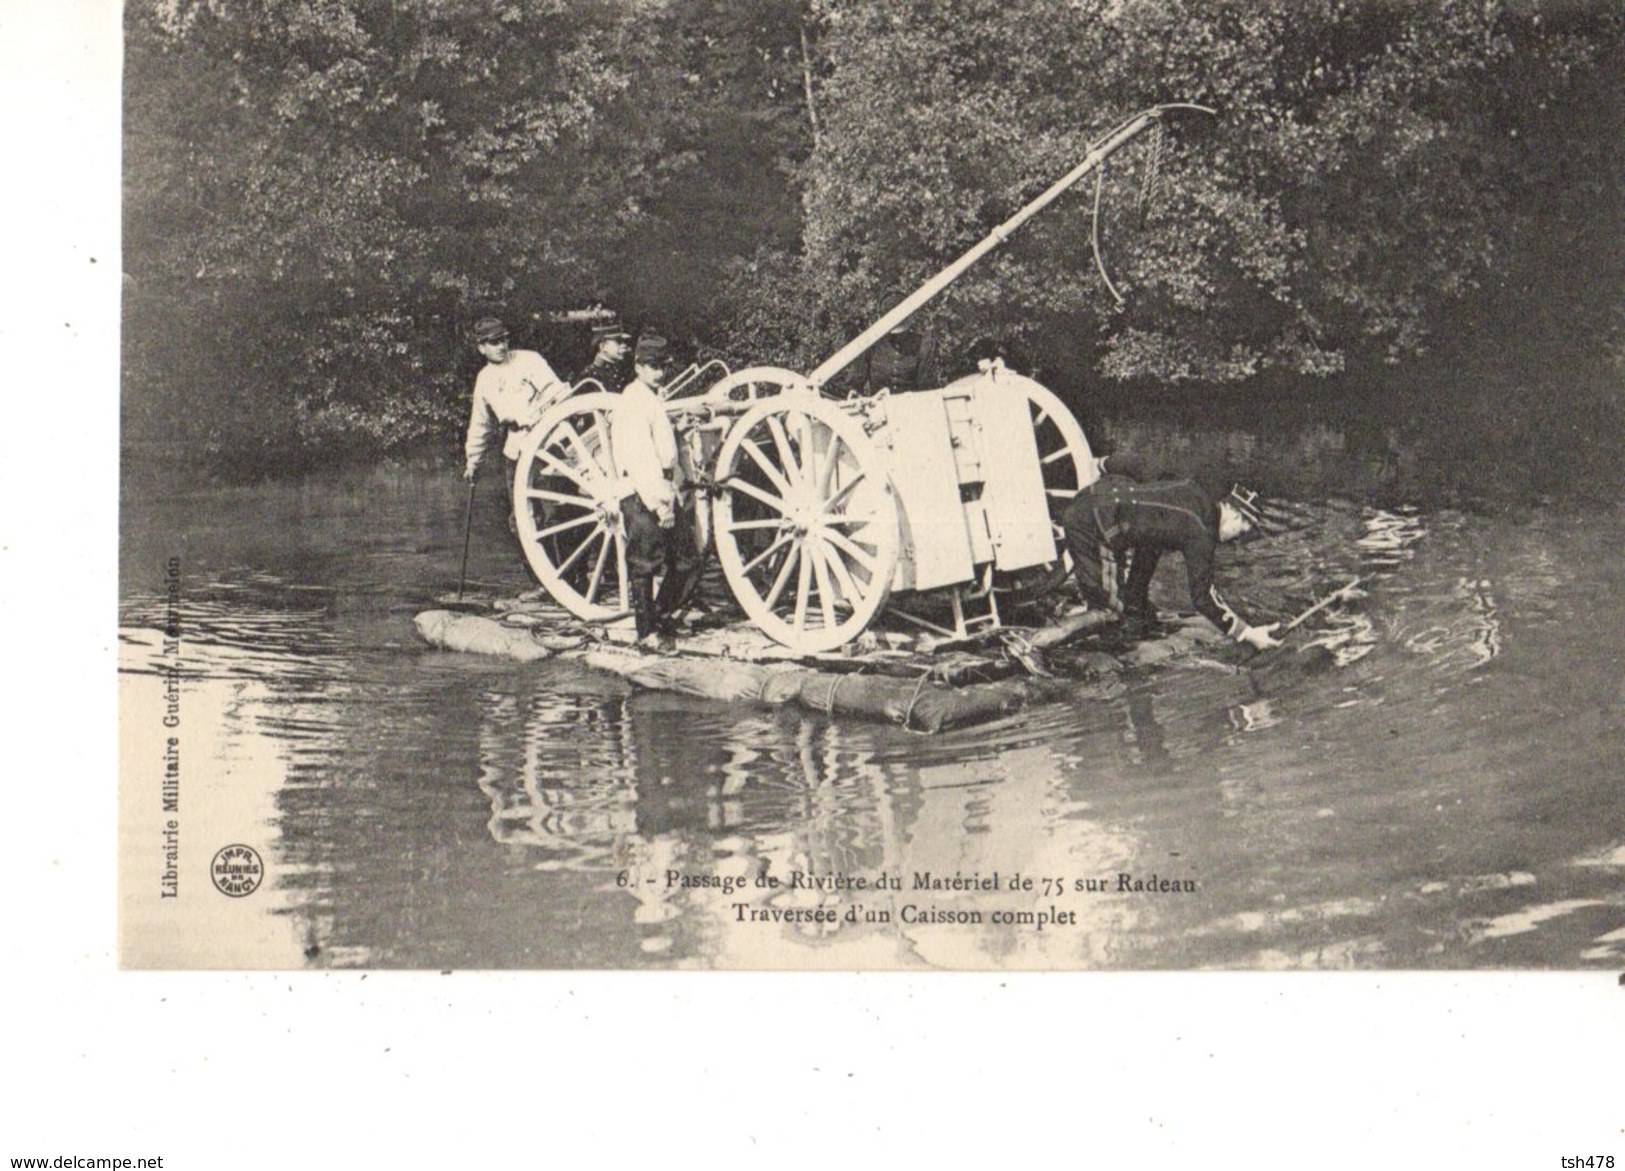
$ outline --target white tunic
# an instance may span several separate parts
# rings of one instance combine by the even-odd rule
[[[503,452],[508,459],[517,459],[525,430],[534,426],[548,408],[567,397],[571,388],[560,379],[541,355],[533,351],[512,350],[504,363],[487,363],[476,378],[465,446],[468,471],[477,470],[495,436],[505,433]]]
[[[681,477],[676,434],[659,395],[641,379],[635,379],[623,392],[612,415],[611,454],[619,475],[664,525],[673,521],[678,482]]]

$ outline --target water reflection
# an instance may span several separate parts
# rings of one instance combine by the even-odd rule
[[[747,716],[696,701],[646,693],[584,706],[561,695],[523,705],[492,696],[482,710],[479,787],[490,803],[489,831],[525,870],[576,870],[589,875],[636,934],[638,951],[676,964],[757,967],[921,964],[978,967],[1179,964],[1192,956],[1181,941],[1237,893],[1226,888],[1258,820],[1279,815],[1242,761],[1221,762],[1219,786],[1209,789],[1215,753],[1246,755],[1242,740],[1283,723],[1268,700],[1235,701],[1236,677],[1187,672],[1174,688],[1080,689],[1069,702],[987,729],[920,741],[888,729],[837,724],[788,712]],[[1121,889],[1121,874],[1193,881],[1193,892],[1159,900]],[[933,888],[924,875],[969,883],[969,889]],[[1248,782],[1226,783],[1224,770],[1248,773]]]
[[[695,962],[765,967],[917,962],[980,966],[1009,962],[1020,952],[1011,930],[967,931],[927,921],[956,908],[987,908],[987,894],[915,892],[915,874],[1056,874],[1055,866],[1111,868],[1133,854],[1129,837],[1092,824],[1064,783],[1071,766],[1050,744],[1021,740],[934,743],[920,751],[879,731],[786,714],[746,717],[663,696],[637,693],[618,702],[584,707],[557,696],[520,708],[506,698],[487,704],[482,713],[480,788],[491,801],[491,835],[504,846],[524,848],[524,865],[536,869],[579,868],[624,894],[623,911],[641,931],[640,951]],[[1017,909],[1036,904],[1037,894],[1006,896]],[[1063,839],[1049,830],[1057,818],[1068,825]]]
[[[319,492],[229,500],[273,515],[267,525],[214,528],[191,542],[181,611],[184,702],[198,721],[188,765],[241,815],[272,863],[265,895],[236,909],[276,930],[278,963],[457,967],[802,966],[1103,967],[1616,965],[1625,949],[1618,772],[1625,690],[1618,636],[1625,582],[1613,553],[1625,540],[1618,512],[1491,520],[1445,509],[1374,508],[1340,499],[1301,505],[1291,534],[1225,554],[1222,576],[1243,605],[1274,620],[1358,576],[1359,593],[1311,621],[1308,636],[1333,653],[1334,669],[1260,691],[1224,648],[1073,686],[1054,701],[996,724],[938,737],[642,692],[568,662],[521,665],[424,650],[409,625],[462,520],[455,500],[404,480],[361,509]],[[172,661],[162,642],[167,599],[131,574],[120,607],[121,670],[152,693]],[[1194,892],[1154,896],[1115,889],[1119,874],[1195,880]],[[997,874],[1000,891],[914,889],[914,876]],[[1330,433],[1302,438],[1322,458],[1346,457]],[[1022,924],[991,922],[994,910],[1032,916]],[[480,557],[505,558],[500,529]]]
[[[517,696],[488,693],[481,708],[478,785],[491,802],[490,833],[503,845],[532,847],[526,858],[538,871],[576,866],[602,869],[613,864],[619,854],[617,841],[636,830],[628,746],[606,701],[590,697],[557,695],[533,696],[524,712]],[[561,748],[569,752],[571,760],[561,760]]]

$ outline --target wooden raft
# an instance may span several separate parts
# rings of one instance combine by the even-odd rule
[[[776,645],[748,624],[696,629],[680,637],[675,654],[648,654],[629,646],[629,630],[582,625],[553,606],[503,602],[486,615],[439,609],[417,614],[414,624],[424,641],[435,647],[529,662],[558,657],[614,673],[636,686],[768,708],[795,705],[810,712],[875,719],[927,734],[1007,716],[1063,687],[1046,677],[1043,653],[1100,630],[1110,619],[1096,612],[1078,611],[1035,631],[998,630],[961,643],[880,632],[843,654],[801,655]],[[1118,655],[1084,652],[1071,661],[1089,677],[1113,676],[1126,668],[1158,665],[1212,645],[1205,623],[1198,618],[1161,640],[1144,643]]]
[[[1037,629],[998,628],[958,642],[921,633],[879,629],[867,631],[839,652],[808,655],[779,646],[750,623],[692,622],[669,655],[636,651],[630,618],[607,624],[583,624],[538,592],[515,599],[451,600],[414,618],[419,635],[433,647],[531,662],[559,656],[619,675],[636,686],[764,707],[796,706],[828,715],[854,715],[894,723],[913,731],[935,732],[998,718],[1079,682],[1113,679],[1126,671],[1176,666],[1212,669],[1246,677],[1256,697],[1281,692],[1335,667],[1335,656],[1323,645],[1296,642],[1256,655],[1239,651],[1200,615],[1162,621],[1151,636],[1125,640],[1110,628],[1115,619],[1096,611],[1074,610]],[[1288,623],[1286,631],[1358,585],[1358,578]],[[1047,651],[1063,662],[1067,683],[1052,682]],[[1097,634],[1091,650],[1066,645]]]

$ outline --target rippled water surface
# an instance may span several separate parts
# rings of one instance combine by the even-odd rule
[[[790,710],[763,712],[645,691],[567,661],[518,664],[435,651],[418,643],[410,618],[457,582],[464,500],[455,478],[410,468],[313,482],[125,498],[120,620],[126,713],[162,710],[169,652],[162,631],[179,620],[189,783],[224,785],[267,859],[268,889],[255,905],[280,966],[543,967],[1615,967],[1625,960],[1625,801],[1620,768],[1625,690],[1625,512],[1549,506],[1504,517],[1306,500],[1299,531],[1222,555],[1220,580],[1244,608],[1281,617],[1356,576],[1359,594],[1309,624],[1334,666],[1303,674],[1238,673],[1225,652],[1068,687],[1062,697],[999,723],[933,737]],[[478,590],[505,594],[528,586],[493,497],[482,500],[469,570]],[[899,876],[902,890],[773,888],[756,880],[796,875]],[[999,879],[1001,893],[911,889],[923,873]],[[835,922],[782,924],[783,911],[833,909]],[[985,921],[991,909],[1031,913],[1018,925]],[[1122,890],[1120,875],[1178,890]],[[1177,563],[1159,575],[1159,591],[1181,583]],[[668,870],[706,884],[666,886]]]

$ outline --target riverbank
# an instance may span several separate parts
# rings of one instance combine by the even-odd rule
[[[1517,352],[1479,337],[1407,365],[1325,380],[1277,380],[1224,387],[1078,387],[1059,377],[1046,384],[1068,402],[1096,450],[1136,451],[1151,471],[1246,479],[1270,493],[1304,501],[1337,497],[1384,506],[1463,507],[1475,512],[1559,502],[1608,503],[1625,490],[1625,351],[1610,352],[1600,340],[1583,356],[1550,345]],[[126,431],[121,455],[127,498],[206,486],[232,487],[278,479],[345,480],[374,467],[458,475],[461,457],[461,411],[444,408],[436,420],[417,410],[407,439],[370,425],[345,437],[330,431],[323,442],[284,442],[272,447],[196,445],[180,432]]]

